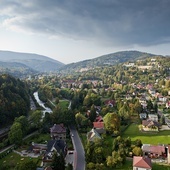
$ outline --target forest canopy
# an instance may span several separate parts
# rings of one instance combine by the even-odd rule
[[[2,125],[10,122],[14,120],[16,116],[17,117],[18,117],[22,115],[26,115],[28,111],[30,106],[30,102],[28,92],[26,86],[22,81],[11,76],[6,74],[2,74],[4,75],[0,75],[0,124]]]

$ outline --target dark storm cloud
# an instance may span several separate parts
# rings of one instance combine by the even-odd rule
[[[0,0],[0,15],[7,18],[4,25],[10,27],[14,26],[21,29],[30,31],[34,33],[48,34],[51,36],[61,36],[76,39],[85,39],[109,45],[135,45],[133,44],[142,45],[152,45],[164,43],[168,43],[170,40],[170,9],[170,0],[30,0],[26,2],[21,0],[7,1],[9,0]]]

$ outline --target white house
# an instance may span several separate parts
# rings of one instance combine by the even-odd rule
[[[158,115],[154,114],[148,114],[148,119],[153,121],[158,122]]]
[[[151,159],[147,157],[134,156],[133,159],[133,170],[152,170],[152,166]]]

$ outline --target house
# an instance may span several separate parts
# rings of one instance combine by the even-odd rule
[[[169,165],[170,163],[170,145],[168,145],[167,148],[167,159]]]
[[[101,139],[101,137],[99,133],[93,128],[90,132],[87,133],[87,140],[93,142],[97,139]]]
[[[56,152],[59,154],[60,154],[62,153],[64,157],[65,157],[67,153],[67,149],[66,142],[63,140],[49,140],[47,144],[47,149],[45,154],[44,155],[43,159],[43,163],[50,162],[52,161],[52,157],[55,151]]]
[[[97,115],[95,122],[103,122],[103,117],[99,115],[98,117]]]
[[[167,97],[165,97],[160,94],[157,96],[158,101],[161,102],[165,103],[167,101]]]
[[[141,120],[142,118],[142,120],[147,118],[147,114],[145,113],[140,113],[139,116]]]
[[[54,124],[53,127],[50,128],[50,132],[51,138],[58,140],[66,140],[66,127],[65,129],[64,124],[60,123],[62,124]]]
[[[113,100],[107,100],[103,103],[106,103],[104,104],[111,107],[115,106],[115,101]]]
[[[143,96],[139,98],[139,101],[141,105],[143,108],[144,109],[148,108],[147,107],[147,102],[146,97]]]
[[[133,159],[133,170],[152,170],[152,166],[151,159],[147,157],[134,156]]]
[[[154,114],[148,114],[148,120],[152,120],[153,121],[158,122],[158,115]]]
[[[104,127],[104,122],[93,122],[93,128],[100,134],[102,134],[106,132],[105,128]]]
[[[39,144],[32,142],[32,143],[28,150],[29,151],[33,152],[35,154],[41,154],[45,152],[46,152],[47,148],[47,145],[45,144]]]
[[[166,151],[165,146],[161,145],[157,145],[143,144],[142,147],[143,155],[147,155],[148,157],[153,158],[165,157],[166,153]]]
[[[104,124],[102,116],[98,115],[96,118],[95,122],[93,122],[93,128],[100,134],[102,134],[106,132],[105,127],[104,129]]]
[[[170,101],[169,101],[167,102],[166,103],[166,108],[170,108]]]
[[[159,131],[160,126],[161,126],[158,122],[150,120],[142,120],[142,127],[143,131]]]
[[[155,96],[156,92],[154,89],[149,89],[148,91],[151,96]]]

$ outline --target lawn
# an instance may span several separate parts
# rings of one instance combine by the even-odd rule
[[[23,157],[22,157],[19,155],[13,152],[10,153],[6,156],[4,158],[0,159],[0,168],[1,170],[1,165],[9,165],[10,167],[10,169],[8,170],[13,170],[15,166],[21,162],[32,159],[34,161],[38,164],[36,165],[39,166],[41,162],[41,159],[37,158]]]
[[[36,143],[40,143],[45,144],[48,140],[52,139],[51,138],[49,133],[45,134],[37,134],[28,138],[23,142],[26,144],[31,144],[32,142]]]
[[[60,100],[59,104],[61,108],[68,108],[69,104],[69,101],[67,100]]]
[[[157,132],[143,132],[139,131],[138,126],[137,124],[132,124],[123,132],[122,136],[125,137],[130,137],[132,141],[137,140],[135,139],[139,139],[141,140],[143,144],[151,144],[155,145],[160,144],[170,144],[170,131],[166,130],[167,131],[162,131],[155,133]]]

